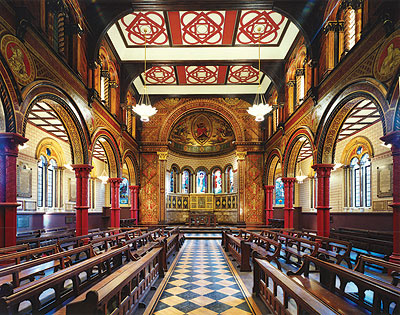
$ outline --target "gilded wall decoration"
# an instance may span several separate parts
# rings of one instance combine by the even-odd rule
[[[170,148],[181,153],[198,154],[219,154],[231,151],[234,149],[234,144],[231,142],[235,140],[234,133],[229,123],[216,114],[209,112],[195,112],[181,118],[174,126],[170,134],[169,141],[171,141]]]
[[[149,154],[143,153],[141,156],[141,178],[140,201],[140,222],[147,224],[153,224],[158,223],[159,199],[159,192],[158,194],[159,186],[158,155],[153,153]]]
[[[397,70],[400,65],[400,33],[398,30],[388,38],[383,44],[380,48],[375,60],[374,69],[374,73],[375,77],[384,82],[388,80],[394,76]]]
[[[33,81],[36,75],[36,71],[35,66],[30,55],[24,45],[15,37],[8,34],[3,36],[0,43],[2,55],[3,55],[10,68],[13,73],[16,80],[19,84],[24,86],[28,84]]]
[[[246,211],[246,215],[245,219],[246,223],[262,223],[263,218],[263,214],[264,204],[263,205],[264,195],[262,183],[263,170],[262,172],[263,154],[255,154],[249,153],[246,158],[246,182],[245,187],[246,205],[245,207]]]

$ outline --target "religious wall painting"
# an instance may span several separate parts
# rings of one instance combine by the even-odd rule
[[[206,193],[207,191],[207,175],[205,171],[201,170],[197,172],[197,193]]]
[[[377,78],[382,81],[386,81],[393,77],[397,70],[400,65],[400,32],[395,32],[397,33],[392,34],[381,47],[376,57],[374,69],[374,73]]]
[[[120,185],[120,191],[119,189],[120,195],[120,204],[128,204],[129,202],[129,188],[128,190],[129,183],[128,179],[124,177],[122,177],[122,181]]]
[[[195,112],[180,119],[174,126],[170,134],[170,148],[181,153],[196,154],[204,155],[217,154],[228,152],[234,149],[233,141],[235,140],[235,135],[229,123],[216,114],[209,112]]]
[[[30,55],[23,44],[15,37],[11,35],[7,34],[1,40],[1,52],[8,64],[10,68],[13,73],[16,80],[20,85],[26,85],[33,81],[36,75],[36,70]]]

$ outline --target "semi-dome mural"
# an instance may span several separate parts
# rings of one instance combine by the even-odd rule
[[[181,153],[190,154],[204,154],[202,155],[218,154],[232,151],[234,148],[235,135],[229,123],[217,114],[210,112],[195,112],[181,118],[174,126],[170,134],[170,149],[174,150]]]

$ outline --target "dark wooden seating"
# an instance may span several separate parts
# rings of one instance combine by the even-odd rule
[[[0,256],[6,254],[13,253],[19,251],[21,251],[29,249],[29,245],[27,244],[20,244],[18,245],[7,247],[0,248]]]
[[[283,228],[284,226],[284,220],[282,219],[269,219],[268,222],[270,227],[273,228]]]
[[[351,270],[352,264],[350,258],[350,254],[352,249],[352,245],[350,242],[342,240],[324,237],[318,236],[316,234],[299,231],[291,230],[282,230],[281,233],[286,233],[294,237],[300,237],[305,238],[320,244],[318,251],[318,256],[327,259],[334,259],[335,263],[340,264],[345,261],[347,265]],[[303,244],[304,247],[308,247],[311,245]]]
[[[373,314],[400,314],[400,289],[390,284],[336,264],[330,263],[308,255],[306,255],[300,269],[295,272],[288,272],[287,274],[310,292],[326,303],[333,303],[334,294],[351,301],[364,312],[367,311]],[[319,276],[319,281],[309,279],[310,269],[311,264],[315,266],[314,272],[318,272]],[[334,304],[339,309],[350,304],[343,298],[343,305],[339,304],[340,300],[336,300]],[[370,300],[365,292],[372,292],[373,297]],[[347,286],[351,283],[354,284],[354,288]],[[346,314],[353,314],[348,312]]]
[[[126,314],[133,313],[150,289],[159,276],[163,277],[163,270],[161,260],[162,247],[158,247],[153,249],[138,261],[130,262],[96,284],[89,290],[76,298],[63,308],[56,312],[57,315],[68,314]]]
[[[94,254],[91,245],[86,245],[67,251],[63,251],[47,256],[28,261],[15,265],[10,266],[0,269],[0,283],[1,287],[0,292],[0,296],[8,292],[10,287],[15,288],[20,286],[22,281],[28,279],[31,281],[35,281],[35,276],[39,275],[43,275],[46,270],[53,269],[55,270],[62,269],[76,262],[81,260],[81,254],[84,253],[86,258],[94,257]],[[5,284],[10,283],[10,286]]]
[[[354,269],[354,270],[364,274],[365,270],[365,267],[368,263],[368,265],[379,266],[383,268],[385,270],[390,271],[390,274],[392,278],[391,284],[395,286],[397,286],[400,282],[400,265],[398,264],[393,263],[380,259],[363,255],[360,255],[358,258],[357,263]]]
[[[133,227],[137,225],[136,219],[128,218],[130,219],[120,219],[120,227]]]
[[[45,255],[45,256],[60,252],[60,248],[57,244],[55,245],[51,245],[22,251],[6,254],[0,256],[0,264],[3,265],[18,264],[24,261],[27,261],[39,258]]]
[[[66,231],[68,232],[51,233],[44,236],[40,236],[36,237],[28,238],[17,239],[16,243],[18,244],[16,245],[23,244],[28,244],[31,248],[35,248],[39,247],[53,244],[57,243],[60,239],[72,237],[74,237],[75,232],[70,232]]]
[[[290,300],[295,301],[295,306],[290,305],[297,308],[297,314],[321,314],[328,315],[341,313],[334,308],[330,307],[305,290],[280,271],[265,260],[256,258],[254,261],[254,278],[253,293],[260,297],[265,304],[272,310],[273,314],[277,314],[281,315],[288,314],[293,314],[289,309]],[[283,296],[279,296],[278,287],[282,289]]]
[[[44,277],[11,290],[8,295],[0,298],[0,314],[16,314],[20,308],[25,307],[20,303],[29,302],[31,306],[31,313],[45,313],[47,312],[67,299],[78,295],[91,284],[112,273],[112,271],[120,267],[124,261],[128,262],[132,260],[129,248],[128,246],[123,246],[92,257],[78,263],[74,265]],[[48,289],[54,290],[52,295],[44,299],[40,296]],[[124,255],[127,259],[122,259]],[[82,278],[83,273],[86,277]]]
[[[91,232],[87,235],[77,236],[59,239],[57,242],[60,247],[65,250],[65,249],[69,249],[81,246],[87,244],[88,241],[92,241],[97,238],[106,237],[114,234],[118,234],[120,231],[120,229],[111,229],[113,230],[95,231]]]
[[[240,267],[240,271],[251,271],[250,261],[251,253],[251,248],[250,243],[231,234],[226,231],[223,231],[224,246],[225,252],[231,253],[233,257],[238,263]]]

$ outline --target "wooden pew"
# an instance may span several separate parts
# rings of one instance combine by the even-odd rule
[[[392,278],[391,284],[395,286],[399,285],[400,279],[400,265],[380,259],[373,257],[362,255],[361,254],[358,258],[357,263],[354,269],[354,270],[364,274],[365,270],[365,264],[381,266],[384,270],[386,270],[390,271],[390,274]]]
[[[123,246],[92,257],[78,263],[74,265],[14,289],[6,296],[0,297],[0,314],[17,314],[22,302],[29,301],[31,305],[34,314],[47,312],[67,299],[78,296],[85,289],[90,285],[110,274],[121,266],[124,261],[128,262],[132,260],[131,253],[128,246]],[[55,293],[46,299],[40,299],[40,297],[47,289],[54,289]],[[79,275],[86,274],[85,280]],[[70,281],[71,284],[66,286],[66,281]],[[122,259],[124,255],[127,259]]]
[[[240,271],[251,271],[250,261],[251,253],[251,248],[250,243],[231,234],[226,231],[223,231],[224,235],[223,240],[224,238],[225,252],[231,253],[233,257],[237,262],[240,266]]]
[[[15,288],[20,286],[22,280],[28,279],[33,281],[35,276],[42,274],[47,270],[54,268],[55,269],[63,269],[67,266],[72,264],[75,262],[80,260],[80,254],[85,253],[87,258],[93,257],[94,255],[91,245],[86,245],[71,250],[59,252],[55,254],[24,262],[17,265],[10,266],[0,269],[0,283],[1,287],[0,292],[0,296],[6,292],[8,292],[10,287]],[[76,259],[72,260],[73,255]],[[7,283],[11,283],[11,285],[7,285]]]
[[[130,262],[96,284],[91,289],[77,297],[67,305],[55,313],[56,315],[89,314],[131,314],[135,311],[139,304],[145,297],[152,286],[157,279],[164,276],[161,260],[162,248],[158,247],[153,249],[138,261]]]
[[[278,259],[280,255],[281,249],[281,243],[273,239],[265,237],[255,233],[251,233],[249,240],[251,247],[252,251],[253,263],[254,265],[254,258],[261,258],[269,262],[275,262],[279,270],[281,270],[281,265]]]
[[[174,228],[174,229],[168,232],[167,237],[163,240],[162,245],[163,243],[163,261],[162,259],[164,271],[167,271],[168,269],[167,261],[170,256],[175,252],[178,252],[180,247],[179,240],[179,228]]]
[[[290,299],[293,299],[297,307],[297,314],[321,314],[328,315],[341,313],[325,304],[293,281],[265,260],[256,258],[254,261],[254,278],[253,293],[261,298],[262,301],[272,310],[273,314],[281,315],[286,314],[293,314],[288,311]],[[283,298],[279,297],[278,286],[283,290]]]
[[[334,301],[335,296],[339,296],[347,299],[353,302],[360,308],[374,314],[391,314],[389,311],[390,306],[394,307],[393,314],[400,314],[400,288],[394,286],[390,284],[336,264],[326,262],[312,256],[306,255],[302,265],[297,272],[288,271],[287,275],[302,286],[311,293],[326,303],[330,303],[339,307],[344,307],[349,304],[346,301],[342,306],[339,301]],[[315,271],[319,273],[319,282],[314,280],[309,279],[310,267],[312,263],[315,267]],[[356,292],[347,292],[346,287],[348,283],[353,283],[356,288]],[[366,291],[372,291],[373,295],[373,299],[372,303],[366,299]]]
[[[27,244],[20,244],[18,245],[12,246],[0,248],[0,258],[2,254],[3,255],[20,251],[27,250],[29,249],[29,245]]]
[[[115,234],[112,234],[108,236],[93,238],[90,242],[93,246],[94,251],[97,253],[106,251],[110,248],[116,246],[122,242],[130,239],[136,237],[136,235],[140,235],[142,233],[140,229],[131,229],[124,232],[119,233]]]
[[[301,237],[316,242],[320,244],[318,251],[318,257],[322,256],[327,258],[332,258],[337,264],[341,264],[343,260],[347,265],[351,270],[352,266],[350,255],[352,249],[352,245],[350,242],[342,240],[325,237],[320,236],[313,234],[301,231],[289,230],[283,230],[279,233],[286,233],[294,237]],[[304,247],[309,247],[309,244],[304,244]]]
[[[4,264],[10,265],[15,264],[13,265],[19,264],[24,261],[27,261],[39,258],[43,256],[44,255],[49,255],[54,254],[60,252],[60,247],[56,244],[57,245],[52,245],[21,251],[13,253],[5,254],[0,256],[0,264],[2,265],[6,265]]]
[[[17,239],[17,245],[22,244],[29,244],[30,248],[35,248],[47,245],[56,244],[60,239],[72,237],[75,235],[70,233],[72,232],[66,232],[64,233],[54,233],[56,234],[51,233],[50,235],[36,237],[30,238]]]
[[[114,234],[118,234],[120,231],[120,229],[111,229],[113,230],[96,231],[92,232],[87,235],[77,236],[65,238],[58,240],[58,243],[61,248],[65,250],[65,249],[69,249],[77,247],[84,245],[89,241],[87,240],[92,241],[97,238],[106,237]]]

